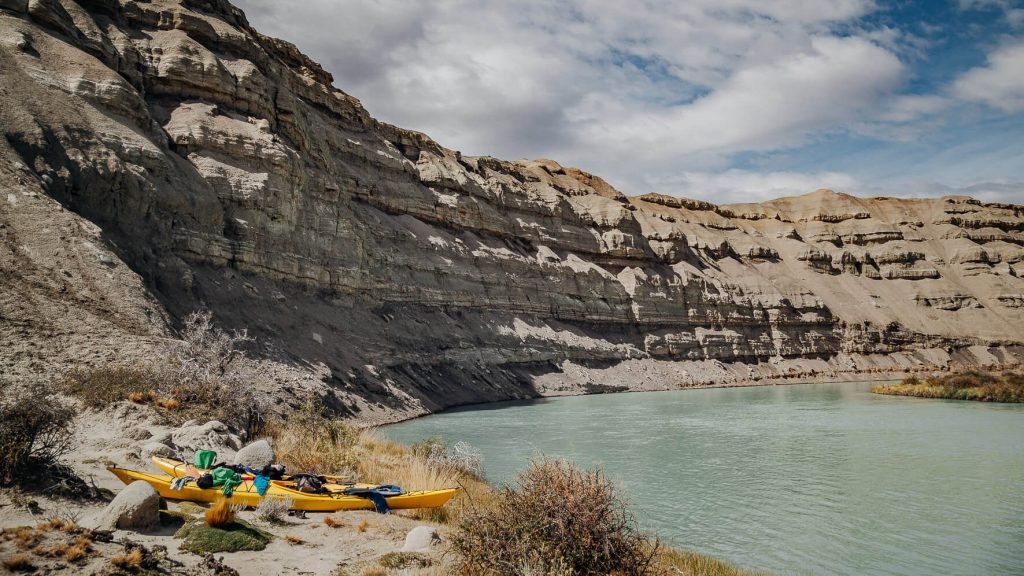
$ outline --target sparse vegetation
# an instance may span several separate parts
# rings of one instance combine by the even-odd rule
[[[657,546],[639,532],[625,505],[617,496],[611,483],[600,470],[582,470],[562,461],[546,459],[534,462],[521,474],[516,484],[501,489],[494,507],[470,509],[459,523],[452,539],[453,548],[461,557],[461,569],[465,574],[484,575],[515,575],[526,565],[542,574],[618,574],[626,576],[651,574]]]
[[[1024,373],[1006,372],[1001,374],[982,372],[967,372],[930,378],[922,380],[912,376],[898,384],[884,384],[873,387],[871,391],[880,394],[910,396],[925,398],[934,398],[996,402],[1024,402]]]
[[[33,562],[32,557],[26,554],[20,554],[4,559],[1,564],[8,570],[12,572],[34,572],[37,568]]]
[[[151,402],[158,397],[155,389],[167,387],[161,380],[164,376],[154,367],[109,365],[88,369],[74,369],[65,376],[63,387],[65,392],[78,398],[89,408],[102,409],[113,403],[127,399],[136,403]]]
[[[399,570],[409,568],[425,568],[432,565],[432,561],[430,557],[423,554],[412,552],[390,552],[385,554],[378,559],[378,563],[385,568]]]
[[[73,449],[73,429],[74,411],[54,398],[51,394],[40,388],[18,392],[5,391],[0,403],[0,449],[0,485],[12,484],[38,475],[43,471],[56,467],[61,458]]]
[[[358,460],[355,449],[360,437],[359,429],[339,419],[330,417],[322,407],[311,403],[307,403],[298,410],[290,414],[286,420],[276,420],[267,424],[266,431],[272,438],[278,461],[284,464],[291,470],[298,470],[315,474],[334,474],[351,471],[357,466]]]
[[[238,366],[242,347],[253,340],[245,331],[227,331],[213,325],[211,312],[193,312],[184,319],[180,337],[166,356],[153,359],[151,364],[143,366],[112,365],[73,370],[66,375],[62,387],[65,392],[80,399],[88,408],[101,409],[113,403],[126,400],[159,408],[169,421],[178,423],[200,415],[211,416],[254,435],[262,430],[265,410],[264,401],[244,377]]]
[[[55,559],[72,564],[79,564],[94,553],[92,545],[94,534],[72,522],[62,518],[54,518],[33,526],[24,526],[8,528],[0,531],[0,542],[11,542],[19,554],[5,560],[4,566],[13,571],[34,571],[33,558]],[[12,566],[7,565],[8,560],[12,561]],[[27,560],[27,564],[19,559]]]
[[[757,576],[759,573],[739,569],[727,563],[714,558],[691,552],[662,548],[655,558],[654,569],[655,574],[667,576]]]

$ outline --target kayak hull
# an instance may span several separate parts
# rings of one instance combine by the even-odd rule
[[[224,499],[234,504],[255,507],[265,498],[276,499],[290,499],[292,510],[332,512],[346,510],[373,510],[374,506],[369,499],[339,494],[307,494],[289,487],[286,482],[272,481],[265,494],[259,495],[251,480],[243,480],[242,484],[236,487],[231,497],[224,498],[219,487],[203,489],[191,483],[179,490],[171,489],[172,476],[136,471],[108,466],[109,471],[127,485],[135,481],[148,482],[163,498],[199,502],[214,502]],[[437,508],[444,505],[456,494],[457,488],[412,492],[396,496],[387,497],[386,501],[391,509]]]

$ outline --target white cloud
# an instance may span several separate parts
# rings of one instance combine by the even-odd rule
[[[956,81],[953,88],[953,93],[962,99],[981,102],[1009,113],[1024,111],[1024,42],[1003,46],[989,54],[987,66],[973,68],[962,75]]]
[[[594,140],[603,134],[637,143],[657,141],[660,158],[692,154],[685,162],[707,166],[721,161],[719,157],[754,141],[758,147],[771,146],[772,130],[781,129],[788,145],[865,105],[900,74],[897,60],[886,51],[864,40],[831,36],[830,25],[864,15],[874,8],[869,0],[826,0],[808,4],[800,0],[694,0],[684,3],[667,0],[627,3],[610,0],[519,0],[485,5],[469,0],[441,0],[425,3],[396,0],[309,1],[297,6],[270,0],[239,0],[253,24],[263,32],[289,38],[335,73],[337,86],[361,99],[372,114],[388,122],[423,131],[464,153],[517,157],[548,156],[602,170],[609,159],[622,159],[624,146]],[[637,165],[646,164],[654,149],[626,149]],[[637,182],[636,176],[623,170],[606,174],[613,180]],[[656,128],[650,136],[643,136],[643,126]]]
[[[873,0],[642,0],[516,0],[482,3],[471,0],[308,0],[299,4],[267,0],[236,0],[259,31],[290,40],[333,73],[338,87],[359,98],[376,118],[431,135],[443,145],[474,155],[487,154],[505,158],[547,157],[597,173],[630,195],[654,190],[714,198],[735,184],[739,194],[766,197],[830,187],[856,189],[852,172],[866,180],[872,169],[824,155],[814,164],[799,161],[758,164],[757,157],[784,158],[784,151],[809,149],[813,144],[849,134],[907,144],[944,126],[948,117],[958,117],[956,98],[971,98],[1016,111],[1016,85],[998,51],[988,65],[964,76],[985,89],[954,88],[942,93],[899,94],[913,74],[912,63],[924,59],[933,42],[901,29],[860,18],[880,9]],[[729,169],[737,165],[766,167],[763,173]],[[992,0],[964,0],[966,10]],[[745,155],[754,155],[754,162],[736,162]]]

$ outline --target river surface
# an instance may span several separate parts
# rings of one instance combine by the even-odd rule
[[[742,566],[782,575],[1024,575],[1024,406],[882,396],[869,393],[869,382],[596,395],[474,406],[386,427],[383,434],[406,444],[439,434],[449,442],[466,441],[482,451],[489,481],[507,483],[533,458],[540,455],[568,458],[583,466],[601,465],[629,500],[642,528],[675,546],[713,555]]]

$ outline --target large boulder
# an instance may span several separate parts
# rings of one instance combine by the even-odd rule
[[[254,468],[262,468],[275,462],[275,454],[269,440],[259,440],[247,445],[237,452],[234,459],[234,464],[240,464]]]
[[[404,544],[401,550],[404,552],[418,552],[429,551],[432,546],[440,541],[440,537],[434,528],[427,526],[419,526],[414,528],[408,533]]]
[[[141,447],[140,452],[140,456],[144,461],[148,461],[154,456],[169,458],[175,458],[177,455],[173,448],[165,444],[158,442],[148,442]]]
[[[142,532],[153,530],[159,527],[160,519],[159,515],[160,497],[156,490],[146,482],[136,481],[129,485],[116,496],[105,509],[90,520],[83,523],[86,527],[94,529],[105,530],[121,529]]]
[[[227,453],[232,453],[241,447],[241,441],[238,436],[232,433],[227,425],[221,422],[214,420],[201,424],[197,421],[189,421],[171,433],[171,443],[186,453],[191,453],[199,449],[212,450],[218,453],[220,459],[224,459]]]

